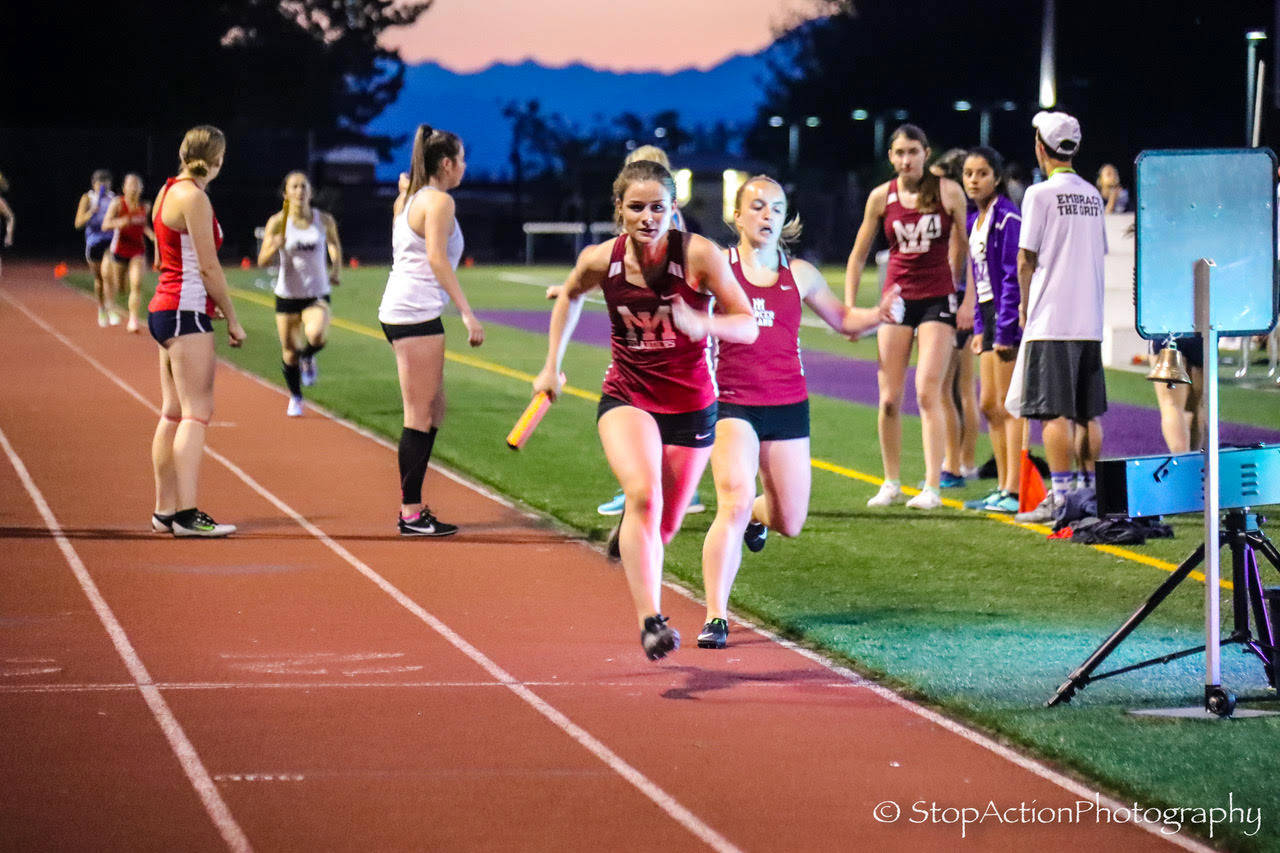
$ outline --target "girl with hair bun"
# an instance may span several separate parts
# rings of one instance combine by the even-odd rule
[[[921,420],[925,467],[924,489],[906,504],[912,509],[934,509],[943,505],[939,492],[947,432],[942,398],[945,370],[954,346],[956,328],[967,330],[972,327],[972,291],[966,291],[964,303],[957,305],[957,282],[964,278],[968,251],[965,228],[966,202],[962,188],[950,179],[938,177],[924,166],[931,152],[923,130],[906,123],[892,133],[888,157],[898,176],[872,190],[846,269],[844,303],[853,307],[869,251],[882,222],[891,249],[885,288],[899,286],[901,295],[895,306],[893,322],[882,325],[878,332],[879,435],[885,482],[866,505],[881,508],[906,499],[901,487],[901,406],[913,342],[919,340],[915,387]]]
[[[737,191],[732,224],[738,235],[737,245],[726,252],[733,274],[749,300],[760,332],[753,344],[719,341],[716,362],[718,416],[711,465],[717,493],[717,513],[704,541],[703,566],[707,620],[697,639],[699,648],[725,648],[728,634],[727,609],[730,592],[742,559],[742,542],[754,553],[763,549],[770,528],[787,537],[797,536],[806,520],[810,496],[809,405],[800,352],[799,331],[803,303],[842,335],[859,336],[888,318],[897,289],[887,289],[879,309],[847,307],[833,294],[818,269],[806,261],[791,257],[784,247],[800,236],[799,216],[788,220],[788,199],[780,183],[765,174],[749,178]],[[763,495],[756,497],[757,472],[763,483]]]
[[[485,335],[462,290],[455,271],[463,252],[463,237],[455,216],[455,203],[449,192],[461,184],[466,168],[465,149],[457,135],[422,124],[417,130],[413,145],[408,186],[396,205],[393,223],[393,264],[379,309],[381,327],[395,354],[403,406],[403,427],[398,450],[401,499],[397,527],[402,536],[437,537],[455,534],[458,526],[440,521],[422,499],[424,477],[445,410],[443,375],[445,348],[441,313],[450,300],[457,305],[472,348],[482,345]]]
[[[170,532],[177,537],[223,537],[235,531],[235,525],[220,524],[198,509],[196,500],[199,470],[208,423],[213,411],[216,357],[211,316],[226,317],[229,345],[237,348],[245,340],[217,254],[224,236],[205,190],[222,168],[226,145],[225,135],[215,127],[205,125],[188,130],[179,149],[181,167],[178,175],[168,179],[155,200],[153,222],[160,268],[156,292],[149,305],[148,326],[159,347],[162,394],[161,416],[153,439],[152,454],[157,496],[151,525],[156,532]]]
[[[758,333],[750,307],[723,254],[711,241],[670,227],[676,208],[674,180],[667,169],[650,159],[624,165],[613,186],[613,200],[620,236],[583,250],[558,297],[551,315],[547,361],[533,383],[533,393],[545,392],[554,402],[565,383],[559,370],[586,293],[601,287],[611,322],[611,363],[606,371],[596,420],[606,458],[625,494],[625,508],[608,550],[623,562],[641,633],[642,650],[650,660],[660,659],[679,647],[679,633],[669,626],[660,606],[664,546],[680,527],[690,499],[710,457],[715,433],[716,395],[708,357],[708,338],[748,344]],[[721,310],[714,317],[708,309],[713,297]]]

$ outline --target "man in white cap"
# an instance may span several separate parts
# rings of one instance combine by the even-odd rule
[[[1049,521],[1076,481],[1071,459],[1078,457],[1084,485],[1092,488],[1094,465],[1100,451],[1101,429],[1097,420],[1107,409],[1101,350],[1104,286],[1103,260],[1106,250],[1102,199],[1096,188],[1071,167],[1082,137],[1078,119],[1062,112],[1039,112],[1034,118],[1036,159],[1047,180],[1028,188],[1023,199],[1018,264],[1024,334],[1007,406],[1014,415],[1042,421],[1043,439],[1052,479],[1052,491],[1040,507],[1019,516],[1019,521]]]

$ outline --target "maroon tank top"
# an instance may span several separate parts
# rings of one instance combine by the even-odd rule
[[[751,305],[760,333],[752,345],[720,341],[717,348],[716,374],[720,402],[754,406],[789,405],[808,399],[798,338],[803,303],[785,255],[780,249],[777,281],[773,285],[762,287],[749,282],[742,268],[738,248],[729,248],[730,264]]]
[[[901,298],[914,300],[943,296],[956,292],[949,263],[948,249],[952,223],[950,214],[939,204],[939,209],[928,213],[904,207],[899,201],[897,178],[890,181],[884,216],[884,230],[889,242],[890,256],[885,283],[886,288],[896,284],[901,288]]]
[[[620,235],[614,242],[608,272],[602,287],[611,323],[611,362],[605,372],[603,391],[645,411],[667,414],[702,410],[716,401],[716,392],[709,362],[709,340],[695,342],[677,330],[672,320],[670,302],[678,295],[694,310],[708,312],[711,296],[696,291],[687,284],[684,266],[684,232],[671,230],[667,238],[667,271],[653,289],[628,283],[625,276],[626,235]]]

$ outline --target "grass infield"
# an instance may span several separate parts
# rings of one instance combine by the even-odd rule
[[[866,509],[880,473],[875,408],[819,396],[812,399],[813,496],[808,524],[797,540],[772,537],[762,554],[746,554],[733,596],[733,608],[902,691],[1146,807],[1187,808],[1180,832],[1210,837],[1194,809],[1245,807],[1262,811],[1261,826],[1237,821],[1212,828],[1213,842],[1244,850],[1280,850],[1280,791],[1275,784],[1280,717],[1178,720],[1131,716],[1129,709],[1201,704],[1204,659],[1199,655],[1095,684],[1064,707],[1048,709],[1041,705],[1074,668],[1160,584],[1203,536],[1199,517],[1173,519],[1177,537],[1114,553],[1045,538],[1044,532],[955,507],[923,514],[902,508]],[[520,453],[509,452],[502,440],[530,397],[529,381],[545,359],[546,335],[487,324],[485,346],[471,351],[456,315],[446,315],[448,414],[434,453],[438,460],[599,540],[613,523],[594,510],[617,489],[596,437],[593,401],[608,358],[605,349],[573,343],[564,362],[570,385],[585,393],[561,399]],[[335,320],[328,348],[319,356],[320,383],[306,390],[307,398],[394,440],[400,432],[401,414],[393,355],[378,330],[376,314],[386,268],[347,269],[333,299]],[[1202,643],[1204,582],[1188,579],[1107,662],[1117,666]],[[218,346],[227,359],[282,385],[269,284],[261,271],[230,269],[228,275],[249,340],[240,351]],[[458,271],[475,309],[548,309],[540,286],[562,280],[564,267],[488,267]],[[667,552],[668,576],[701,593],[700,552],[715,503],[708,473],[700,492],[712,511],[689,517]],[[1223,653],[1223,682],[1249,707],[1279,710],[1257,660],[1230,646]],[[1222,418],[1274,428],[1280,421],[1280,393],[1225,386],[1221,390]],[[1108,371],[1109,398],[1154,408],[1154,394],[1139,373]],[[873,341],[849,342],[822,329],[805,328],[803,347],[874,360]],[[908,484],[923,476],[918,418],[904,417],[903,472]],[[992,484],[987,480],[945,494],[958,502],[984,494]],[[394,481],[387,482],[388,517],[398,501]],[[824,270],[838,293],[842,269]],[[1264,585],[1280,584],[1264,561]],[[876,288],[869,279],[861,293],[869,301]],[[1230,594],[1223,596],[1223,615],[1230,619]],[[978,458],[990,455],[984,435]],[[690,646],[682,655],[707,654]]]

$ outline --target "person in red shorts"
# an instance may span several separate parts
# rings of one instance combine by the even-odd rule
[[[879,435],[885,479],[877,494],[866,505],[879,508],[904,500],[900,477],[902,399],[913,342],[919,339],[915,386],[922,424],[925,479],[923,491],[906,503],[912,509],[934,509],[942,505],[939,491],[947,431],[942,399],[945,370],[954,349],[956,328],[967,331],[973,326],[973,291],[966,288],[963,304],[957,305],[956,282],[963,279],[968,256],[965,195],[958,183],[931,173],[925,166],[930,154],[927,138],[920,128],[906,123],[895,130],[890,139],[889,158],[898,176],[872,190],[846,269],[845,303],[854,306],[860,278],[881,221],[891,249],[885,287],[899,286],[901,293],[893,323],[882,325],[878,332]]]
[[[604,453],[625,494],[625,507],[612,550],[621,558],[641,628],[641,645],[648,659],[658,660],[679,647],[680,635],[660,612],[663,548],[679,528],[691,496],[711,454],[716,424],[716,393],[709,360],[708,337],[750,344],[758,331],[748,303],[723,254],[710,240],[671,228],[676,192],[671,173],[654,161],[638,161],[624,166],[613,186],[615,217],[623,231],[617,238],[584,249],[558,297],[551,316],[547,361],[533,383],[534,393],[545,392],[554,402],[564,383],[559,370],[586,293],[601,287],[611,321],[611,362],[606,371],[597,418]],[[708,309],[713,296],[722,311],[713,317]]]
[[[717,494],[717,513],[704,541],[703,566],[707,621],[697,639],[699,648],[724,649],[728,635],[727,609],[730,591],[742,560],[742,541],[753,553],[763,549],[769,528],[789,538],[798,535],[807,517],[810,492],[809,404],[798,338],[803,302],[834,330],[848,336],[862,335],[882,321],[889,321],[896,288],[886,290],[879,309],[849,308],[834,295],[816,266],[788,256],[781,246],[799,237],[799,217],[787,220],[787,197],[781,185],[764,174],[747,180],[737,191],[733,225],[739,236],[738,245],[726,251],[732,271],[750,302],[760,333],[751,345],[720,340],[717,353],[718,417],[711,463]],[[757,471],[763,483],[763,495],[756,497]]]
[[[103,228],[115,231],[106,258],[108,299],[114,310],[116,296],[121,288],[124,272],[127,267],[129,286],[127,331],[134,334],[140,331],[139,316],[141,305],[141,283],[145,262],[145,236],[155,244],[155,235],[150,225],[150,204],[142,199],[143,183],[139,175],[131,173],[125,176],[122,186],[122,194],[112,200],[103,221]]]

